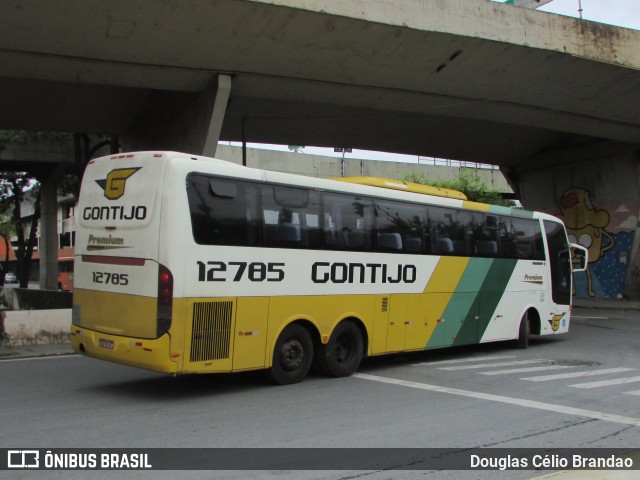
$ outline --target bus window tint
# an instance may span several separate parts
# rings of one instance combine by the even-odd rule
[[[443,255],[469,256],[474,253],[474,239],[476,232],[483,223],[483,217],[481,213],[458,210],[436,207],[429,207],[429,215],[431,227],[431,243],[432,253]]]
[[[473,238],[473,254],[480,257],[487,257],[492,258],[501,256],[498,239],[499,235],[500,221],[500,217],[493,215],[487,215],[482,218],[479,218],[475,230]]]
[[[389,201],[375,200],[375,213],[377,229],[377,251],[395,253],[426,253],[426,208],[420,206]]]
[[[454,210],[436,207],[429,207],[429,214],[431,234],[431,250],[432,254],[449,255],[454,255],[454,241],[459,235],[456,214]]]
[[[348,195],[325,193],[323,197],[324,203],[323,233],[324,247],[328,249],[364,251],[372,251],[373,209],[371,200]]]
[[[563,225],[559,223],[545,220],[544,223],[548,246],[552,285],[551,288],[553,301],[558,304],[567,305],[571,304],[571,264],[569,247],[566,232]]]
[[[510,238],[513,243],[512,248],[515,252],[515,258],[521,259],[538,260],[545,260],[544,249],[541,230],[539,221],[533,220],[515,218],[511,218],[504,221],[510,223]]]
[[[203,245],[227,245],[250,246],[258,244],[258,232],[257,187],[250,183],[193,174],[187,177],[187,192],[191,216],[193,233],[196,243]]]
[[[320,210],[318,192],[301,189],[279,186],[263,185],[261,189],[262,210],[264,222],[263,237],[263,245],[269,247],[294,248],[306,248],[315,249],[320,247],[320,235],[318,225]]]

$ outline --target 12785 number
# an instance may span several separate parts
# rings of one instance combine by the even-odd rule
[[[129,284],[128,274],[122,274],[106,272],[92,272],[93,278],[93,283],[105,284],[118,285],[125,286]]]
[[[285,273],[281,267],[285,267],[285,263],[241,262],[232,262],[210,261],[206,262],[198,261],[198,281],[226,281],[229,279],[235,282],[240,282],[244,277],[253,282],[279,282],[284,279]]]

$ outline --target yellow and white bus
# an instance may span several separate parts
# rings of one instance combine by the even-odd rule
[[[586,251],[569,243],[561,220],[546,214],[470,202],[461,193],[390,180],[360,177],[335,181],[253,169],[219,160],[171,152],[139,152],[91,159],[84,174],[79,201],[71,337],[74,350],[96,358],[172,374],[267,370],[276,383],[284,384],[302,381],[312,364],[328,376],[348,376],[357,370],[361,357],[510,339],[526,348],[530,334],[551,335],[569,331],[572,283],[570,247],[575,248],[586,267]]]

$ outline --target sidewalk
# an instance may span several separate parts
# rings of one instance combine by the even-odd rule
[[[15,346],[10,346],[0,345],[0,361],[13,359],[50,356],[67,355],[74,354],[70,343],[55,343],[53,344],[38,344]]]
[[[634,300],[599,299],[574,299],[573,302],[574,307],[584,309],[599,309],[622,310],[640,310],[640,301]]]

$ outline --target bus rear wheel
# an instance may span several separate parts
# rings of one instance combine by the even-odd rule
[[[273,354],[273,360],[271,369],[269,371],[269,376],[274,383],[282,385],[291,384],[299,382],[306,376],[312,363],[313,357],[313,343],[309,333],[302,325],[292,324],[285,328],[277,340]]]
[[[354,322],[350,321],[344,321],[335,328],[327,344],[320,345],[317,352],[316,359],[316,364],[320,372],[326,375],[336,377],[344,377],[352,375],[358,368],[362,359],[364,351],[364,344],[362,335],[360,330]]]

